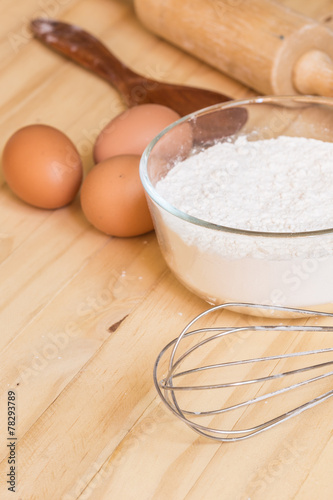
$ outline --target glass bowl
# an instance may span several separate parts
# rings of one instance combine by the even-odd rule
[[[310,138],[333,143],[333,99],[321,97],[303,96],[271,96],[242,100],[231,101],[200,110],[181,119],[162,131],[149,145],[142,156],[140,167],[140,175],[146,194],[161,251],[168,265],[176,276],[187,288],[213,305],[228,302],[241,302],[332,311],[333,293],[333,227],[305,227],[299,232],[282,232],[266,231],[259,227],[252,230],[242,227],[216,224],[178,209],[170,200],[161,195],[156,186],[179,162],[222,141],[235,142],[241,135],[248,141],[275,139],[281,136]],[[224,164],[224,175],[235,176],[233,168],[226,169]],[[184,196],[191,197],[191,188],[184,189]],[[289,189],[287,185],[281,187],[282,193]],[[295,216],[291,203],[290,216]],[[265,167],[261,173],[265,177]],[[271,197],[278,196],[273,191]],[[318,199],[318,207],[322,201]]]

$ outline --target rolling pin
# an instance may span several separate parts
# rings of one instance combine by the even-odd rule
[[[333,30],[326,26],[271,0],[135,0],[135,8],[137,16],[144,25],[155,34],[173,43],[235,79],[263,94],[289,95],[294,94],[316,94],[326,96],[333,96]]]

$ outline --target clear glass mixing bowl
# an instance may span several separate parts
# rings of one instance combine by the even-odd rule
[[[245,100],[232,101],[201,110],[179,120],[161,132],[149,145],[142,156],[140,167],[140,175],[147,197],[161,251],[170,269],[186,287],[210,303],[241,302],[308,308],[331,311],[333,299],[333,227],[319,227],[314,230],[295,233],[278,233],[248,230],[217,225],[190,215],[177,209],[156,191],[156,183],[180,161],[220,141],[233,141],[241,135],[252,141],[288,136],[311,138],[333,142],[333,99],[321,97],[302,96],[262,97]]]

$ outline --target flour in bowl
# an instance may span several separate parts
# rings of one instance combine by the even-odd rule
[[[333,274],[333,233],[315,235],[283,237],[271,235],[278,232],[289,233],[314,231],[333,227],[333,143],[312,139],[284,136],[273,139],[250,141],[241,136],[233,142],[229,141],[218,143],[179,162],[156,185],[156,191],[167,201],[179,210],[202,220],[222,226],[236,229],[272,233],[265,236],[210,228],[190,222],[163,210],[157,216],[157,233],[168,265],[186,286],[211,303],[219,303],[227,301],[250,302],[285,305],[293,307],[316,306],[333,302],[333,282],[330,278]]]
[[[156,185],[156,189],[167,201],[180,210],[203,220],[224,226],[240,229],[269,232],[297,232],[315,230],[333,227],[333,143],[304,138],[282,136],[275,139],[249,141],[241,136],[234,142],[221,142],[180,162]]]

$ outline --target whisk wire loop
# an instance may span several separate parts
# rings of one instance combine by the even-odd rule
[[[180,366],[192,356],[195,352],[212,342],[219,341],[224,337],[245,332],[249,333],[262,332],[272,333],[295,332],[309,333],[318,332],[333,332],[333,326],[283,325],[259,325],[236,327],[215,327],[195,329],[191,330],[195,323],[209,314],[228,308],[257,308],[312,317],[316,316],[333,317],[332,313],[293,308],[244,303],[225,303],[211,308],[196,316],[182,331],[178,337],[167,344],[160,353],[155,362],[153,376],[156,389],[162,400],[172,413],[196,432],[212,439],[225,442],[242,440],[271,428],[317,405],[333,396],[333,390],[327,391],[293,408],[265,421],[249,427],[235,429],[235,424],[228,429],[223,429],[210,425],[204,425],[198,422],[198,418],[203,417],[215,418],[220,415],[244,408],[260,403],[265,403],[271,398],[283,395],[291,391],[333,376],[333,371],[322,373],[304,380],[293,382],[289,385],[272,390],[264,394],[258,394],[265,383],[288,377],[292,378],[297,375],[315,370],[319,370],[333,365],[333,359],[321,362],[317,362],[298,368],[283,370],[278,373],[271,373],[256,377],[216,383],[194,384],[181,383],[177,385],[177,381],[190,377],[229,368],[247,365],[264,364],[270,362],[284,362],[291,358],[303,358],[333,353],[333,347],[328,347],[297,352],[269,355],[202,365],[180,371]],[[253,396],[242,396],[240,401],[224,406],[216,406],[212,409],[195,410],[184,408],[179,399],[180,394],[191,393],[195,392],[226,389],[235,391],[246,386],[254,386],[259,385],[258,393]],[[201,334],[209,336],[200,340],[182,353],[178,354],[179,349],[184,340]],[[162,360],[169,354],[168,372],[160,381],[157,374]],[[234,393],[228,395],[233,399]],[[241,418],[236,416],[237,420]]]

